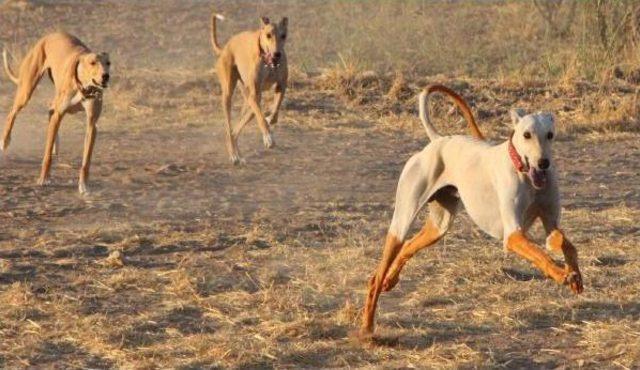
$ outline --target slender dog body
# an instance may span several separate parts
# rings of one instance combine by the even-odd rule
[[[79,193],[86,193],[90,163],[97,131],[96,124],[102,109],[102,94],[108,83],[110,64],[109,57],[106,53],[94,54],[79,39],[66,33],[58,32],[42,37],[27,54],[22,62],[17,76],[12,72],[7,59],[7,52],[3,53],[5,71],[17,86],[16,94],[12,108],[5,123],[2,141],[2,150],[6,151],[10,143],[12,130],[17,115],[27,104],[35,88],[46,71],[55,86],[55,95],[50,105],[47,137],[41,172],[38,182],[39,185],[46,185],[49,181],[49,175],[52,155],[57,145],[58,130],[64,114],[85,110],[87,117],[87,129],[85,139],[82,165],[79,178]]]
[[[211,23],[211,39],[214,52],[218,57],[215,68],[222,89],[222,105],[225,117],[226,143],[231,162],[238,165],[243,162],[237,144],[237,139],[243,127],[255,117],[261,130],[264,144],[266,148],[272,148],[274,143],[270,128],[277,122],[279,110],[285,94],[288,76],[287,58],[284,50],[287,34],[288,18],[284,18],[277,24],[272,24],[268,18],[262,16],[260,30],[242,32],[230,38],[224,47],[220,47],[217,41],[216,30],[216,19],[225,19],[221,15],[213,13]],[[245,100],[242,116],[237,126],[234,130],[231,124],[231,98],[239,80],[241,83],[240,88]],[[270,115],[265,117],[260,107],[261,93],[273,88],[275,93]]]
[[[379,266],[369,281],[369,289],[363,313],[361,336],[366,337],[373,333],[375,312],[380,292],[390,290],[397,284],[400,272],[408,260],[420,250],[436,243],[448,231],[461,202],[473,221],[486,233],[503,241],[504,248],[530,261],[545,274],[560,284],[568,284],[575,293],[582,293],[582,280],[578,266],[576,250],[559,229],[560,204],[555,170],[551,161],[551,141],[554,135],[554,119],[549,113],[524,114],[523,110],[513,110],[514,133],[508,141],[494,146],[484,141],[466,104],[457,94],[442,85],[432,85],[419,95],[420,116],[431,143],[409,159],[402,172],[398,183],[394,213]],[[449,95],[463,112],[474,136],[440,136],[430,122],[426,105],[429,93],[438,91]],[[558,266],[546,253],[527,238],[526,233],[534,221],[540,218],[547,234],[547,248],[564,253],[565,267]],[[409,229],[418,212],[426,204],[429,209],[429,216],[422,230],[410,240],[406,240]]]

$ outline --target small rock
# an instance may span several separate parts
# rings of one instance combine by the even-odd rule
[[[116,268],[123,267],[125,263],[124,256],[120,250],[113,250],[109,255],[103,262],[104,266]]]

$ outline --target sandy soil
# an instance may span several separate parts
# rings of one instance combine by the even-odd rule
[[[240,145],[248,165],[234,168],[227,161],[207,33],[209,3],[160,2],[106,2],[97,7],[67,2],[39,5],[23,14],[18,24],[15,9],[0,12],[0,40],[33,40],[42,32],[63,25],[100,50],[112,52],[114,83],[107,95],[93,162],[89,197],[78,196],[76,186],[84,129],[82,116],[65,118],[61,135],[62,147],[52,171],[53,186],[42,188],[35,186],[44,145],[46,103],[51,95],[50,82],[44,82],[16,124],[10,153],[0,158],[0,367],[182,368],[419,367],[568,367],[607,368],[640,366],[640,237],[639,136],[633,133],[575,135],[558,139],[555,152],[560,173],[565,229],[579,249],[586,291],[580,298],[546,280],[526,263],[502,252],[500,243],[480,233],[463,212],[442,244],[412,259],[396,289],[381,298],[378,345],[364,346],[350,339],[349,332],[357,326],[366,280],[377,262],[392,209],[396,180],[405,161],[427,143],[411,115],[405,129],[389,128],[304,78],[292,83],[275,136],[277,147],[264,150],[255,123],[243,134]],[[14,88],[6,79],[0,80],[0,112],[6,115]],[[239,15],[243,5],[224,4],[231,15]],[[122,259],[108,258],[114,250],[122,253]],[[28,19],[39,22],[37,28],[28,29]],[[236,29],[244,24],[236,19],[229,28]],[[74,16],[80,10],[84,24]]]

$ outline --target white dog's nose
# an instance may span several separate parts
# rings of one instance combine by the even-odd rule
[[[545,158],[543,158],[538,161],[538,168],[544,170],[548,169],[550,165],[550,161],[547,159]]]

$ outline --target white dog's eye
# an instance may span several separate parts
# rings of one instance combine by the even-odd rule
[[[552,140],[554,136],[553,132],[549,132],[547,135],[547,139],[550,140]]]
[[[531,133],[527,131],[526,133],[525,131],[523,135],[525,139],[530,139],[531,137]]]

